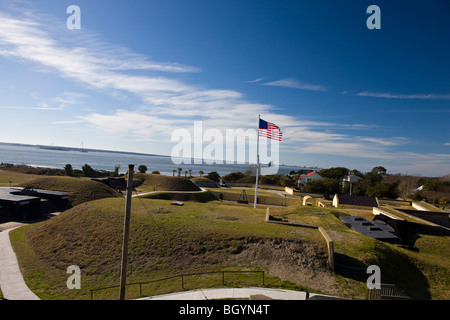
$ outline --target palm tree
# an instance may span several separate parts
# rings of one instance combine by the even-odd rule
[[[204,173],[201,169],[199,172],[200,178]]]
[[[183,168],[178,168],[178,177],[180,177],[182,169]]]
[[[175,176],[176,169],[171,170],[173,171],[173,176]]]
[[[185,171],[185,178],[187,178],[187,175],[188,171],[186,169]]]
[[[192,176],[192,169],[187,170],[189,171],[189,174],[191,178]]]

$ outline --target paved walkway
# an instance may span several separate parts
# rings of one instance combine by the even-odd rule
[[[16,228],[4,230],[0,230],[0,285],[4,298],[10,300],[40,300],[27,286],[24,280],[19,267],[16,256],[10,242],[9,232]]]
[[[151,194],[164,193],[183,193],[187,194],[198,193],[202,193],[207,191],[207,190],[203,188],[199,188],[202,190],[198,191],[154,191],[141,193],[135,192],[136,193],[132,195],[133,199],[135,197],[143,196]]]
[[[223,299],[227,298],[232,299],[248,299],[253,296],[261,301],[261,297],[267,297],[267,299],[282,300],[306,300],[307,294],[306,292],[287,290],[280,289],[262,288],[221,288],[219,289],[206,289],[189,291],[143,298],[138,300],[204,300]],[[311,298],[315,294],[310,294]]]

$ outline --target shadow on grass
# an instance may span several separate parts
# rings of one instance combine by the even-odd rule
[[[389,249],[384,248],[379,251],[379,259],[369,264],[379,266],[381,271],[381,283],[393,284],[399,289],[403,290],[411,299],[426,300],[431,299],[428,280],[423,274],[421,270],[405,255],[396,253]],[[356,281],[365,283],[372,273],[367,273],[367,269],[369,265],[345,254],[335,253],[335,272],[339,275],[346,278],[352,279]]]
[[[334,252],[335,272],[340,276],[362,282],[366,282],[368,275],[366,272],[368,266],[356,259],[347,255]]]

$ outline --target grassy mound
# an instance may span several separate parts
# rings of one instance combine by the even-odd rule
[[[6,170],[0,169],[0,187],[9,187],[10,185],[13,187],[19,186],[23,186],[25,184],[29,181],[39,177],[38,175],[22,173],[23,172],[18,172],[10,170]]]
[[[217,188],[218,186],[218,184],[214,181],[206,177],[195,177],[190,180],[193,182],[197,185],[201,187],[210,188]]]
[[[344,225],[335,215],[332,209],[304,207],[271,208],[271,215],[286,218],[290,221],[324,227],[334,242],[336,269],[334,274],[327,267],[327,255],[326,243],[318,230],[307,228],[298,228],[264,222],[266,210],[214,201],[200,204],[196,202],[185,202],[184,206],[171,206],[172,201],[148,199],[133,199],[129,248],[128,282],[133,283],[165,278],[173,275],[226,270],[264,270],[266,274],[266,286],[299,289],[310,288],[312,292],[320,292],[343,297],[368,298],[366,267],[373,264],[380,266],[382,283],[393,283],[414,299],[449,299],[450,238],[422,233],[416,243],[416,250],[410,250],[362,236]],[[47,221],[12,231],[11,238],[27,283],[42,299],[90,299],[89,289],[118,285],[120,281],[120,263],[125,199],[103,199],[79,205]],[[143,296],[182,291],[180,278],[145,286]],[[82,275],[82,290],[67,290],[66,283],[68,276],[65,270],[72,265],[80,266]],[[209,280],[205,277],[197,277],[185,290],[220,286],[221,279]],[[96,293],[96,299],[118,299],[118,289]],[[258,281],[238,282],[239,287],[261,285]],[[130,298],[137,298],[140,291],[135,292]]]
[[[157,199],[177,201],[191,201],[205,203],[211,201],[218,200],[216,196],[212,193],[208,191],[204,192],[196,193],[171,193],[167,192],[167,193],[162,192],[154,193],[142,196],[143,198],[150,199]]]
[[[142,181],[142,182],[137,189],[142,192],[157,191],[200,191],[200,188],[188,179],[183,177],[178,177],[168,176],[157,174],[146,174],[138,173],[134,175],[134,180],[138,180]]]
[[[318,234],[305,229],[305,238],[286,234],[285,229],[264,223],[264,210],[225,205],[218,202],[199,205],[190,201],[182,207],[171,206],[169,201],[144,199],[134,202],[131,220],[129,251],[129,282],[146,281],[183,273],[205,272],[223,270],[266,270],[269,277],[278,277],[270,283],[266,277],[266,284],[274,286],[288,285],[280,279],[291,281],[290,287],[301,289],[301,281],[316,276],[333,279],[327,267],[326,247]],[[79,205],[46,222],[20,229],[12,237],[21,244],[16,246],[21,265],[25,266],[25,277],[30,287],[44,299],[89,299],[89,289],[119,284],[122,239],[124,203],[123,199],[105,199]],[[68,290],[65,285],[67,279],[66,268],[74,264],[81,268],[83,285],[81,290]],[[146,295],[181,290],[179,281],[173,286],[162,284],[160,288],[154,288]],[[216,286],[220,280],[211,285]]]
[[[69,195],[69,202],[70,206],[75,206],[85,202],[106,198],[121,197],[119,193],[101,183],[85,178],[57,177],[40,177],[26,181],[26,185],[22,187],[32,187],[35,189],[42,189],[67,192]]]

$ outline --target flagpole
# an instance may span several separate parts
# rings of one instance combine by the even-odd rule
[[[259,148],[259,136],[260,118],[260,114],[258,117],[258,122],[257,141],[257,158],[256,175],[255,194],[254,203],[254,207],[255,209],[257,205],[258,189],[258,184],[260,167]]]

